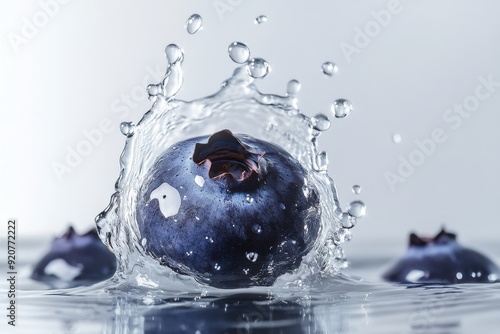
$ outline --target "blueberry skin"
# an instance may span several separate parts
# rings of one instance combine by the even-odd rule
[[[82,235],[77,234],[71,225],[64,235],[54,239],[51,248],[47,254],[39,260],[35,266],[31,275],[32,279],[44,282],[53,285],[61,286],[61,283],[67,283],[67,287],[81,285],[88,285],[111,277],[116,272],[116,258],[101,241],[95,228]],[[62,263],[69,268],[76,268],[75,274],[68,275],[61,271],[54,273],[50,266],[57,262]]]
[[[182,274],[190,275],[200,282],[221,288],[234,288],[272,285],[278,276],[296,269],[300,265],[302,258],[312,247],[319,231],[321,214],[317,189],[306,184],[307,172],[300,163],[280,147],[247,135],[234,135],[227,129],[212,135],[185,140],[166,150],[155,164],[139,193],[137,208],[137,219],[141,236],[146,239],[146,251],[161,263]],[[160,208],[160,201],[171,210],[166,214]],[[168,187],[168,191],[157,193],[161,187]]]
[[[477,251],[461,246],[456,240],[456,235],[446,232],[443,228],[435,238],[421,238],[412,233],[410,236],[410,245],[406,254],[387,271],[383,276],[384,279],[389,281],[403,283],[444,284],[471,283],[489,283],[497,281],[500,276],[500,269],[492,260]]]

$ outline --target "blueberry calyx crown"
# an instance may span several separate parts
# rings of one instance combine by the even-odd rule
[[[241,182],[258,178],[259,174],[262,174],[265,169],[260,166],[263,161],[262,157],[264,156],[265,152],[252,152],[247,149],[238,138],[233,135],[231,131],[226,129],[215,133],[209,137],[207,144],[200,143],[196,143],[192,158],[194,163],[201,165],[205,163],[209,163],[209,177],[213,179],[226,176],[230,176],[236,181]]]
[[[414,246],[421,247],[426,246],[432,243],[437,244],[445,244],[449,242],[449,241],[456,240],[456,234],[448,232],[443,227],[439,233],[433,238],[427,237],[420,237],[414,233],[411,233],[409,239],[409,244],[410,246]]]

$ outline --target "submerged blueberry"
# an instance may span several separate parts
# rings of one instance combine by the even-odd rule
[[[156,162],[139,193],[137,208],[137,219],[145,250],[162,264],[180,273],[190,275],[200,282],[222,288],[234,288],[273,284],[277,277],[298,268],[304,255],[311,250],[320,229],[320,211],[319,194],[316,188],[307,181],[307,172],[298,161],[280,147],[247,135],[234,135],[227,129],[212,135],[185,140],[166,150]]]
[[[422,238],[413,233],[410,236],[409,247],[406,254],[387,271],[383,276],[385,280],[396,282],[405,283],[444,284],[467,283],[496,282],[500,277],[500,269],[494,262],[485,256],[478,252],[460,245],[456,240],[456,234],[448,233],[443,229],[433,238]]]
[[[83,285],[92,283],[109,278],[116,272],[116,258],[100,240],[95,228],[82,235],[77,234],[71,225],[64,235],[55,239],[49,251],[35,266],[32,273],[31,278],[53,284],[75,282]]]

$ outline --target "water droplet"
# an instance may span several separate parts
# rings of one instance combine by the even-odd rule
[[[189,34],[193,34],[202,29],[202,18],[201,16],[197,14],[192,14],[188,19],[186,23],[186,29]]]
[[[165,53],[168,63],[171,65],[183,59],[183,53],[182,51],[177,45],[173,44],[169,44],[165,49]]]
[[[300,91],[301,87],[300,81],[293,79],[289,81],[287,85],[287,91],[286,91],[289,96],[294,96]]]
[[[161,84],[151,84],[147,86],[147,91],[150,97],[156,96],[160,94],[162,90],[162,88]]]
[[[334,74],[338,72],[338,66],[335,64],[331,62],[324,62],[321,67],[322,70],[325,75],[329,76],[333,76]]]
[[[364,203],[361,201],[358,200],[351,202],[347,210],[348,214],[356,218],[362,218],[366,213],[366,207]]]
[[[215,263],[214,268],[215,270],[219,271],[221,268],[221,266],[217,263]]]
[[[246,258],[252,262],[256,262],[258,257],[258,254],[254,252],[247,252],[246,254]]]
[[[320,131],[325,131],[329,129],[331,124],[331,123],[329,119],[326,115],[322,114],[318,114],[311,118],[311,122],[314,129]]]
[[[343,214],[341,220],[341,224],[343,228],[351,229],[356,223],[356,218],[348,214]]]
[[[254,58],[250,60],[249,59],[247,66],[247,70],[249,75],[254,78],[263,78],[269,74],[270,68],[269,64],[263,59],[259,58]]]
[[[327,154],[325,151],[321,151],[323,152],[318,153],[316,157],[316,170],[320,172],[326,172],[328,168],[328,159]]]
[[[255,18],[254,22],[255,24],[259,24],[266,23],[268,19],[267,16],[263,15],[259,15],[259,16]]]
[[[402,139],[400,134],[399,133],[395,133],[393,136],[393,138],[392,138],[394,142],[395,143],[399,144],[400,143]]]
[[[248,194],[247,194],[245,199],[247,199],[245,200],[249,203],[253,203],[254,202],[254,198],[252,197]]]
[[[135,125],[131,122],[122,122],[120,125],[120,130],[125,136],[129,137],[133,136],[135,129]]]
[[[352,188],[352,192],[355,194],[360,194],[362,190],[362,187],[359,185],[353,185]]]
[[[244,274],[247,275],[248,275],[249,271],[249,269],[243,269]]]
[[[281,203],[280,203],[279,207],[283,210],[287,209],[286,208],[285,204]]]
[[[463,274],[461,272],[457,272],[456,274],[456,278],[459,280],[461,280],[463,278]]]
[[[244,63],[248,61],[250,57],[250,51],[248,47],[244,44],[239,42],[234,42],[229,45],[228,50],[228,54],[232,61],[236,63],[240,64]]]
[[[147,243],[147,239],[145,238],[144,237],[141,241],[141,245],[144,247],[145,247]]]
[[[257,234],[260,234],[262,231],[262,227],[258,224],[254,224],[252,227],[252,231]]]
[[[332,107],[333,108],[331,108],[336,118],[343,118],[347,116],[353,111],[353,107],[351,102],[349,100],[343,99],[338,99],[333,102]]]

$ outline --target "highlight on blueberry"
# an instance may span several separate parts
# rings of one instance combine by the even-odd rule
[[[410,234],[409,243],[409,247],[405,255],[390,268],[382,277],[388,281],[404,283],[445,284],[468,283],[486,283],[499,281],[500,276],[500,269],[494,262],[484,255],[474,250],[464,247],[457,242],[455,234],[447,232],[443,229],[433,238],[426,238],[420,237],[413,233]]]
[[[155,162],[140,190],[137,200],[136,216],[144,250],[162,265],[167,266],[179,273],[191,276],[199,282],[220,288],[234,288],[272,285],[277,277],[298,268],[302,259],[313,247],[320,229],[321,211],[318,189],[308,180],[308,173],[299,162],[283,149],[271,143],[242,134],[234,134],[226,129],[211,135],[184,140],[166,150]]]
[[[100,240],[95,228],[82,235],[77,234],[71,225],[61,237],[55,238],[48,253],[39,260],[35,266],[31,275],[32,279],[50,284],[61,285],[60,283],[75,283],[70,285],[85,285],[94,283],[111,277],[116,272],[116,258]]]

